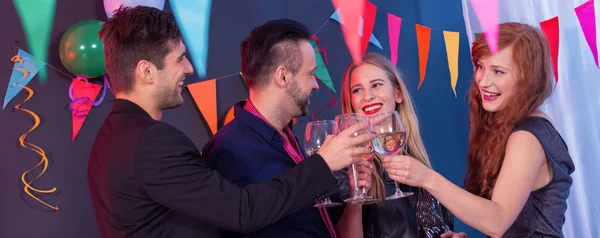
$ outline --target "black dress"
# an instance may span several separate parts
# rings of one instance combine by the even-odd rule
[[[403,237],[407,238],[422,237],[438,237],[445,232],[449,230],[453,230],[453,215],[425,190],[420,188],[400,184],[400,189],[404,192],[413,192],[414,195],[403,198],[392,200],[383,200],[383,206],[375,204],[363,205],[363,232],[365,238],[374,238]],[[349,197],[349,181],[345,170],[333,173],[337,179],[340,192],[340,197],[332,197],[332,200],[340,202]],[[379,169],[379,165],[375,163],[382,178],[384,183],[386,197],[395,194],[395,189],[394,181],[388,176],[387,171]],[[327,209],[333,214],[332,218],[337,222],[343,213],[344,206]]]
[[[562,228],[565,221],[565,213],[567,209],[567,201],[572,183],[572,179],[570,175],[574,172],[575,167],[571,158],[568,152],[568,148],[560,135],[547,119],[540,117],[529,117],[517,126],[513,131],[527,131],[533,134],[538,140],[542,147],[547,158],[548,163],[552,169],[552,178],[548,185],[536,190],[531,193],[518,217],[510,228],[505,232],[504,237],[563,237]]]

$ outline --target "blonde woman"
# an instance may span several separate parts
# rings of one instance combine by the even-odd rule
[[[394,182],[383,168],[382,163],[383,157],[376,155],[373,160],[371,186],[368,194],[382,201],[377,205],[346,205],[342,216],[336,228],[341,237],[437,237],[453,229],[453,215],[443,207],[425,190],[400,184],[400,188],[405,192],[414,192],[413,196],[392,200],[384,200],[388,196],[394,194],[395,190]],[[407,146],[407,153],[418,160],[427,167],[432,168],[419,131],[419,125],[412,101],[405,85],[397,70],[386,57],[373,53],[367,53],[362,58],[362,63],[358,65],[350,64],[345,72],[342,84],[342,113],[359,113],[367,115],[375,115],[396,110],[400,115],[406,130]],[[342,196],[349,195],[348,191],[353,191],[353,184],[348,183],[348,175],[342,171],[336,173]],[[462,233],[457,236],[465,235]]]

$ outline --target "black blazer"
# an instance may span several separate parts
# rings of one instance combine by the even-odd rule
[[[88,182],[96,217],[102,237],[219,237],[219,228],[244,233],[252,232],[271,224],[303,208],[313,205],[315,201],[330,193],[336,192],[336,181],[324,160],[317,155],[288,170],[279,177],[263,184],[251,185],[241,189],[227,181],[206,166],[199,152],[192,142],[182,132],[167,124],[154,120],[140,107],[130,101],[118,99],[114,102],[112,111],[99,131],[93,146],[88,165]]]

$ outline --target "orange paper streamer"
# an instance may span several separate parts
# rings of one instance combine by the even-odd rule
[[[15,109],[20,110],[29,114],[34,118],[34,125],[25,133],[18,138],[21,146],[34,152],[41,156],[40,161],[33,167],[29,169],[22,174],[21,179],[24,184],[24,192],[31,197],[46,206],[54,210],[58,210],[58,206],[53,206],[45,202],[32,193],[32,191],[37,193],[48,194],[53,193],[57,190],[56,187],[48,190],[38,189],[30,185],[35,181],[40,178],[47,169],[49,161],[44,150],[38,146],[29,142],[25,141],[27,136],[40,125],[40,119],[38,115],[32,111],[21,107],[25,103],[33,97],[34,93],[30,87],[20,85],[16,83],[15,84],[28,92],[29,94],[25,100],[14,107]],[[18,62],[17,68],[13,68],[23,73],[22,78],[18,82],[26,78],[29,72],[21,68],[18,68],[23,62],[20,56],[17,55],[11,58],[11,62]],[[30,181],[27,180],[27,175],[33,170],[43,165],[43,168],[35,178]]]

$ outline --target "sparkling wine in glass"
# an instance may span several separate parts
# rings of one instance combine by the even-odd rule
[[[335,135],[336,130],[335,125],[335,121],[331,120],[322,120],[320,121],[316,121],[308,122],[306,126],[305,132],[304,149],[307,156],[311,156],[317,153],[320,148],[326,139],[327,135]],[[328,207],[341,206],[341,203],[331,202],[330,198],[327,195],[323,201],[313,206],[316,207]]]
[[[379,154],[387,156],[399,153],[403,155],[406,151],[406,131],[399,114],[396,110],[392,112],[384,113],[368,117],[369,125],[371,132],[375,133],[376,136],[372,143],[375,151]],[[395,192],[393,195],[386,197],[386,200],[390,200],[397,199],[413,195],[413,192],[402,192],[397,181],[395,181]]]
[[[367,124],[367,118],[361,114],[351,113],[349,114],[345,114],[339,115],[335,117],[336,129],[340,132],[356,124],[364,123]],[[355,186],[354,196],[343,201],[347,203],[362,204],[370,204],[377,203],[378,199],[373,198],[366,193],[366,188],[359,188]],[[356,165],[352,162],[353,180],[354,184],[358,185],[358,173],[356,169]],[[361,157],[366,160],[371,160],[373,156],[372,150],[371,153],[363,154]],[[366,130],[360,131],[355,134],[355,136],[365,133],[371,133],[367,128]],[[367,142],[359,146],[372,148],[371,142]]]

